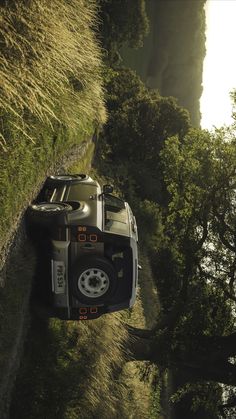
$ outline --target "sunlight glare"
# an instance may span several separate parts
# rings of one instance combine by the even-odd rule
[[[236,0],[208,0],[205,7],[206,13],[206,23],[207,27],[206,36],[206,56],[204,61],[203,74],[203,92],[200,103],[200,107],[202,116],[201,125],[202,128],[211,129],[214,127],[218,128],[224,125],[229,125],[233,123],[232,114],[232,103],[229,94],[236,86],[236,55],[234,49],[234,44],[236,40],[236,27],[235,23],[236,15]]]

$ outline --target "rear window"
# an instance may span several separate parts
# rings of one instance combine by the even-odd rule
[[[124,201],[112,195],[108,194],[104,195],[105,203],[105,229],[106,231],[122,235],[129,235],[128,215],[126,207]]]

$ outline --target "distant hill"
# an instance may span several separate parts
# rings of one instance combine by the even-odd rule
[[[202,76],[203,62],[205,54],[205,12],[204,10],[205,0],[146,0],[147,13],[150,21],[150,33],[144,42],[144,46],[136,50],[127,47],[121,50],[121,54],[124,64],[136,70],[148,87],[158,89],[161,95],[166,96],[173,96],[177,98],[180,105],[188,109],[190,113],[192,124],[197,127],[200,126],[200,108],[199,101],[202,91]]]

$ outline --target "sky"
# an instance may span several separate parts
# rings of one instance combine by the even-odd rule
[[[208,0],[206,4],[206,23],[207,27],[206,36],[206,56],[204,61],[203,74],[203,92],[200,103],[202,116],[201,127],[209,130],[220,127],[224,125],[230,125],[233,121],[231,116],[232,112],[232,105],[229,92],[236,88],[236,56],[235,52],[236,30],[236,0]]]

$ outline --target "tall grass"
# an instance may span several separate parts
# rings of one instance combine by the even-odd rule
[[[86,136],[91,135],[95,126],[105,121],[106,117],[103,95],[101,50],[97,41],[96,30],[97,17],[95,0],[14,0],[0,2],[0,40],[1,44],[0,59],[0,234],[0,249],[9,238],[20,213],[26,206],[39,187],[49,169],[53,170],[55,163],[68,149],[82,141]]]
[[[127,337],[127,333],[120,314],[112,314],[90,322],[67,322],[51,319],[48,325],[34,321],[25,350],[25,354],[19,376],[16,385],[11,410],[11,419],[27,417],[29,419],[40,419],[44,417],[51,419],[93,419],[97,418],[110,419],[128,419],[133,418],[142,419],[147,417],[150,394],[149,387],[140,382],[138,367],[134,365],[124,366],[123,350]]]
[[[5,273],[5,286],[2,290],[0,286],[0,372],[0,417],[3,418],[7,417],[7,413],[10,397],[10,393],[14,385],[15,376],[18,368],[24,340],[26,335],[29,322],[29,302],[32,280],[32,272],[36,263],[36,258],[31,245],[26,239],[24,230],[22,226],[20,234],[23,245],[19,237],[8,260]]]
[[[10,120],[10,124],[28,137],[32,136],[32,126],[37,120],[45,124],[52,124],[55,120],[67,126],[73,127],[82,126],[87,120],[100,122],[104,121],[106,114],[103,102],[103,95],[100,71],[101,67],[100,49],[95,39],[96,19],[96,9],[94,0],[24,0],[20,1],[14,0],[0,7],[1,16],[0,25],[1,50],[0,57],[0,76],[1,80],[0,103],[2,122],[2,130],[1,139],[3,147],[7,145],[9,130],[5,125],[6,119]]]

